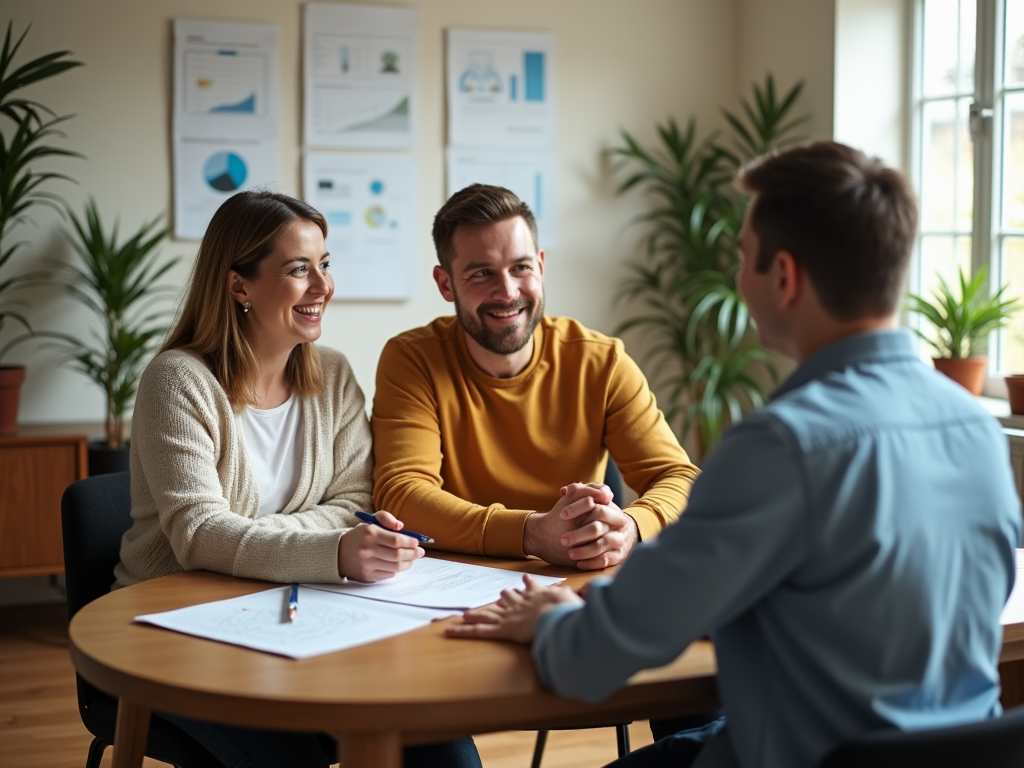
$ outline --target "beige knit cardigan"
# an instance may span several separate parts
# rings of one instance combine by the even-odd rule
[[[372,509],[372,444],[363,395],[343,354],[318,346],[325,384],[321,394],[303,400],[304,437],[302,466],[296,492],[281,513],[258,518],[259,491],[245,447],[240,417],[235,414],[222,387],[198,356],[177,349],[154,357],[141,379],[132,422],[131,466],[132,528],[123,536],[114,588],[184,570],[203,569],[236,576],[282,582],[339,582],[338,547],[341,535],[359,522],[353,512]]]

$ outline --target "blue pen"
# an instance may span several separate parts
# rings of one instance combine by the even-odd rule
[[[358,518],[364,522],[370,524],[374,524],[387,530],[412,537],[424,544],[433,544],[435,539],[422,534],[404,530],[400,530],[396,531],[387,527],[382,523],[373,515],[360,511],[355,513]]]
[[[291,586],[288,608],[288,613],[289,621],[294,622],[297,614],[298,602],[298,584],[294,582]]]

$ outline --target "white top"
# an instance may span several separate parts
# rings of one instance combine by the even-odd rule
[[[293,394],[286,402],[274,408],[265,410],[246,407],[241,416],[244,441],[259,491],[259,503],[257,518],[281,512],[293,497],[297,488],[302,465],[303,425],[301,401]]]

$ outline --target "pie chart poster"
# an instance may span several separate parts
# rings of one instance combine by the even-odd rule
[[[222,203],[237,192],[255,188],[276,188],[278,183],[276,142],[256,139],[233,142],[182,137],[178,140],[175,155],[175,238],[185,240],[200,240],[213,214]]]

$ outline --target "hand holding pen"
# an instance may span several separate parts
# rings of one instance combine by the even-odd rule
[[[360,511],[355,513],[360,520],[368,524],[376,525],[403,535],[412,537],[422,544],[434,544],[434,539],[426,535],[410,531],[396,529],[384,524],[374,515]],[[384,513],[399,525],[403,525],[388,513]]]
[[[366,525],[359,525],[343,534],[339,544],[339,575],[359,581],[368,582],[389,578],[410,567],[415,560],[425,555],[425,551],[420,547],[420,536],[412,536],[401,530],[403,524],[388,512],[380,511],[376,516],[366,515],[372,522]]]

